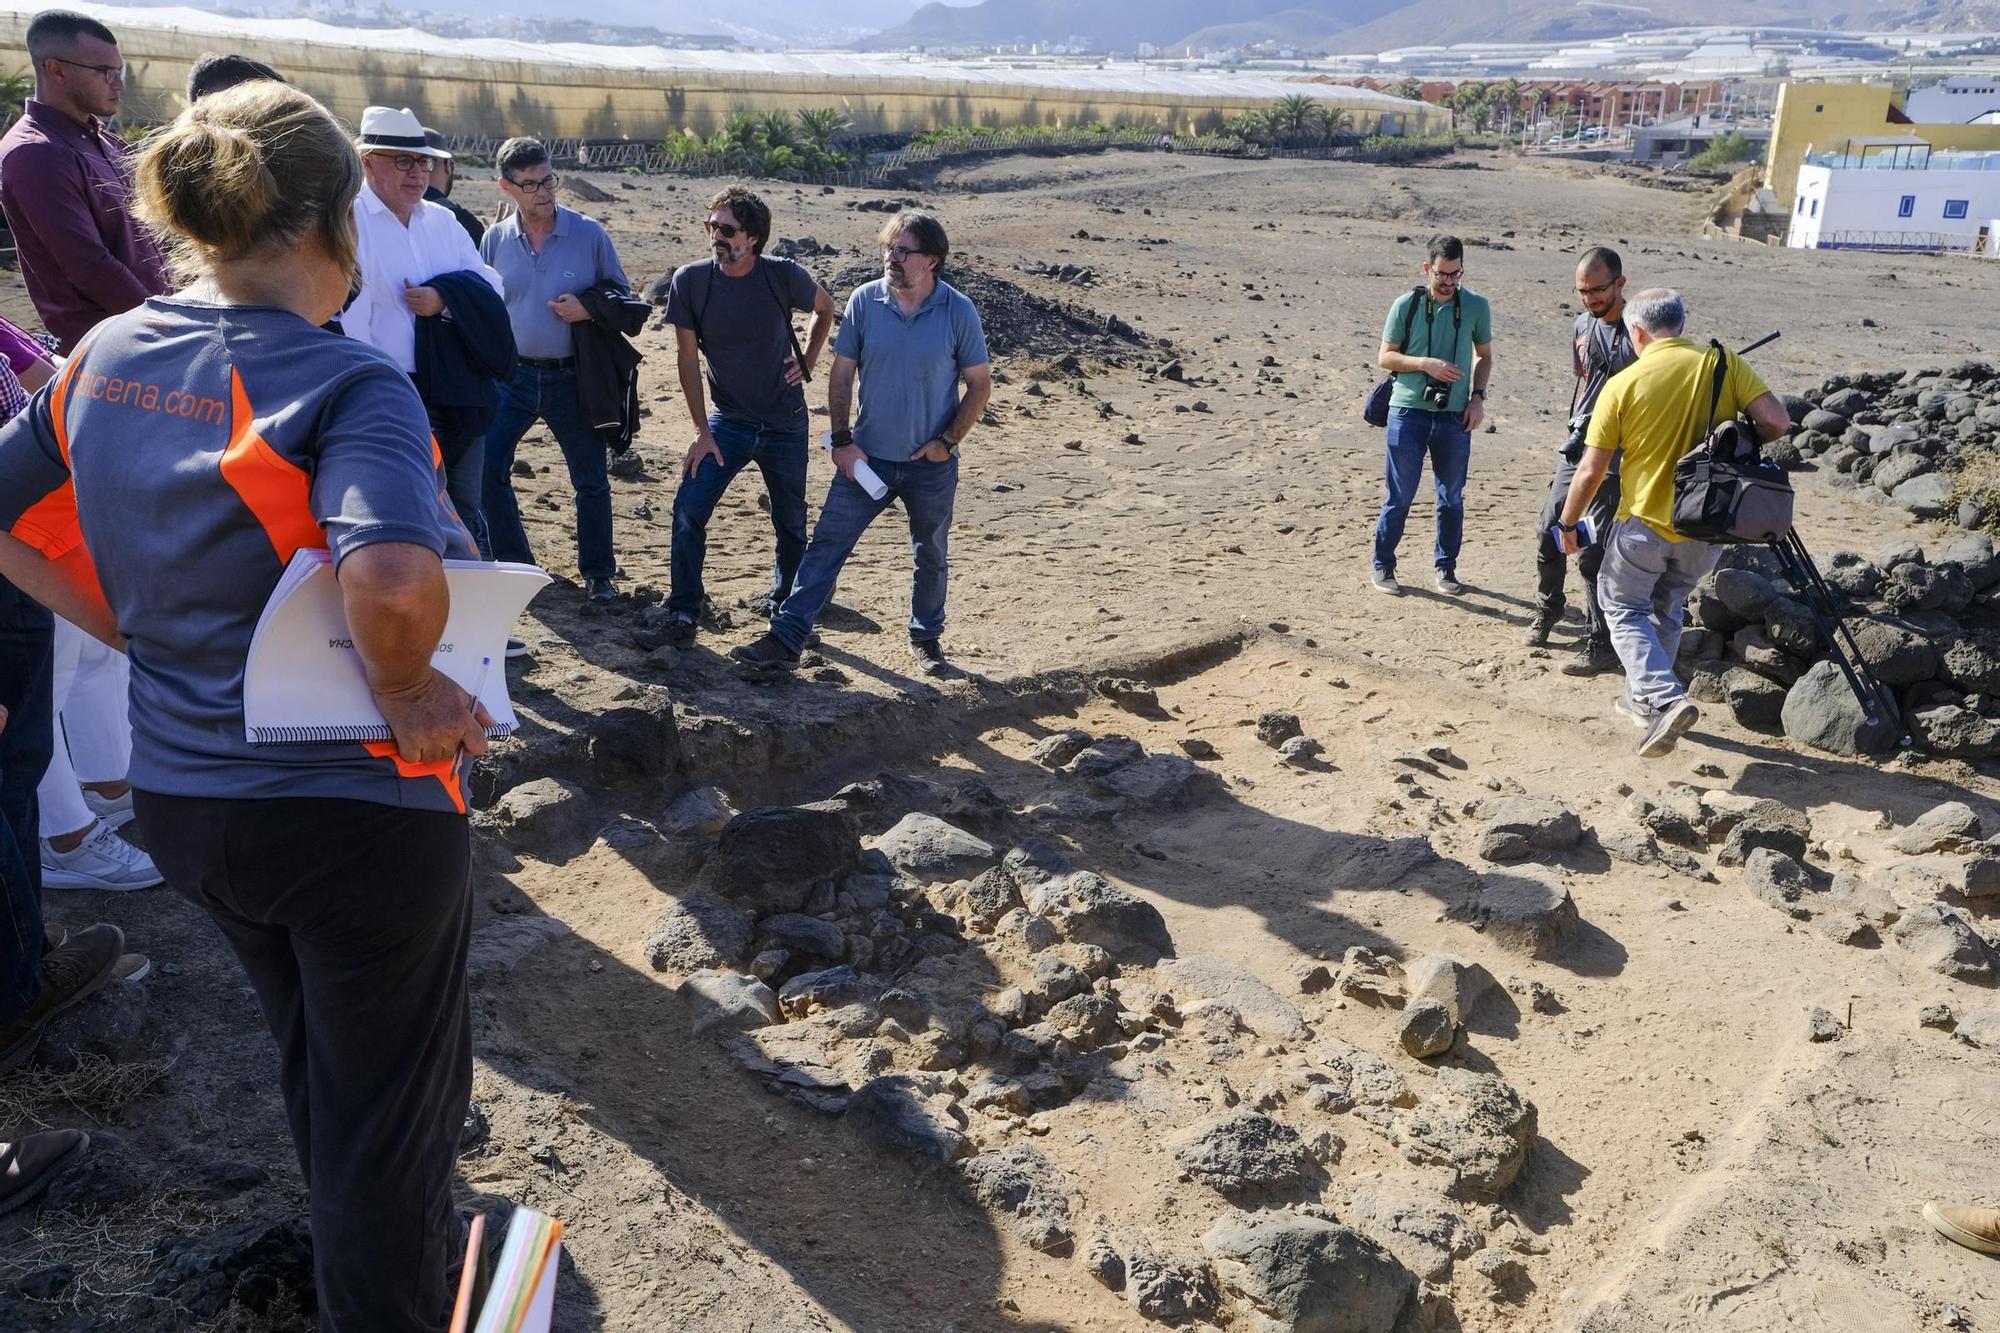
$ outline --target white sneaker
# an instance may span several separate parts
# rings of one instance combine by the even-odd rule
[[[1658,758],[1672,751],[1681,737],[1698,721],[1699,715],[1696,704],[1684,697],[1663,708],[1657,715],[1637,753],[1643,758]]]
[[[1393,574],[1376,569],[1371,575],[1370,584],[1375,590],[1392,596],[1399,596],[1401,592],[1400,586]]]
[[[1458,596],[1464,592],[1463,585],[1458,582],[1452,574],[1440,569],[1435,572],[1434,579],[1435,586],[1440,593],[1449,596]]]
[[[87,807],[102,821],[114,829],[121,828],[135,817],[130,786],[119,798],[107,798],[87,787],[81,789]]]
[[[40,840],[43,887],[93,889],[117,892],[148,888],[164,882],[150,855],[119,837],[108,825],[100,822],[78,847],[68,852],[57,852],[46,837]]]

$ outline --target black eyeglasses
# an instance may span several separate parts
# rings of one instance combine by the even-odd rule
[[[726,239],[733,239],[744,230],[740,225],[718,222],[710,219],[706,224],[708,232]]]
[[[513,186],[525,193],[532,194],[540,192],[548,192],[552,194],[561,179],[558,175],[552,174],[544,177],[531,180],[521,180],[509,181]]]
[[[121,65],[98,65],[75,61],[59,57],[50,57],[60,63],[95,72],[109,82],[123,82],[126,77],[125,67]]]
[[[1611,291],[1619,279],[1613,278],[1603,283],[1592,286],[1584,286],[1580,285],[1575,289],[1577,293],[1587,299]]]
[[[1462,265],[1459,269],[1447,271],[1437,267],[1431,270],[1432,276],[1441,281],[1455,283],[1461,280],[1464,272]]]
[[[899,263],[907,262],[910,258],[924,254],[923,250],[902,246],[894,246],[884,248],[884,254]]]
[[[391,156],[380,154],[373,154],[372,156],[385,157],[389,165],[397,172],[406,174],[421,168],[428,171],[432,160],[427,157],[405,154]]]

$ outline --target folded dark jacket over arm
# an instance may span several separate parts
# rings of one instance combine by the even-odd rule
[[[614,284],[602,283],[578,295],[592,319],[572,325],[579,404],[587,421],[602,435],[613,452],[623,452],[637,435],[638,423],[637,369],[642,357],[627,339],[642,330],[652,307]]]

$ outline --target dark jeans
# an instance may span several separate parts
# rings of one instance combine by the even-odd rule
[[[908,515],[914,571],[909,637],[914,641],[937,640],[944,629],[948,568],[948,540],[959,468],[957,456],[942,464],[919,460],[902,463],[869,457],[868,463],[890,490],[883,500],[874,500],[861,486],[841,474],[835,476],[798,571],[794,589],[771,622],[771,632],[795,652],[802,650],[813,623],[833,595],[841,568],[866,528],[893,500],[901,500]]]
[[[9,713],[4,731],[0,731],[0,1026],[12,1021],[35,1002],[41,986],[41,961],[46,947],[42,917],[37,788],[51,759],[53,743],[52,670],[53,617],[47,610],[8,583],[0,579],[0,703]]]
[[[1436,495],[1436,539],[1433,562],[1437,570],[1455,575],[1463,528],[1463,493],[1469,465],[1470,436],[1457,413],[1392,407],[1387,426],[1384,498],[1374,538],[1373,565],[1380,572],[1394,574],[1397,548],[1420,481],[1425,457],[1431,460]]]
[[[720,464],[706,459],[693,477],[682,480],[674,501],[671,555],[671,592],[666,609],[691,618],[699,617],[704,593],[703,579],[708,521],[732,479],[753,461],[760,468],[769,495],[771,520],[776,536],[776,555],[771,594],[774,605],[780,605],[789,594],[807,544],[806,515],[807,426],[782,429],[713,414],[709,421],[710,432],[723,456]]]
[[[465,973],[470,926],[469,829],[463,817],[359,801],[317,798],[251,800],[180,797],[135,790],[135,811],[148,848],[173,888],[209,913],[242,962],[279,1049],[279,1080],[308,1198],[322,1333],[437,1333],[449,1324],[447,1272],[460,1258],[464,1236],[452,1203],[451,1181],[472,1079],[470,1017]]]
[[[558,442],[576,497],[578,570],[584,578],[612,577],[616,568],[612,542],[612,514],[605,441],[584,419],[578,399],[574,368],[552,369],[521,365],[511,381],[500,384],[497,413],[485,440],[483,506],[493,558],[504,561],[534,563],[512,486],[512,471],[519,440],[537,419],[546,423]]]
[[[491,541],[483,511],[485,445],[483,436],[450,437],[438,436],[438,444],[444,461],[447,492],[453,506],[475,543],[482,557],[492,559]]]
[[[1539,614],[1553,624],[1566,610],[1565,575],[1568,560],[1550,535],[1550,528],[1559,521],[1578,463],[1561,455],[1538,518],[1537,573]],[[1620,498],[1620,479],[1615,471],[1606,475],[1586,513],[1597,527],[1598,539],[1577,556],[1577,566],[1585,585],[1584,607],[1588,639],[1605,649],[1610,649],[1609,633],[1597,598],[1597,577],[1604,559],[1605,545]]]

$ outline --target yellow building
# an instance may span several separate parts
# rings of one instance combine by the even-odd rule
[[[1788,212],[1794,204],[1799,168],[1808,151],[1837,151],[1850,139],[1919,138],[1937,150],[2000,150],[2000,124],[1912,124],[1902,114],[1898,92],[1884,84],[1825,83],[1788,83],[1780,89],[1765,166],[1765,184]]]

